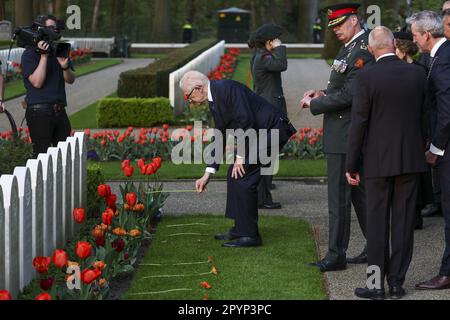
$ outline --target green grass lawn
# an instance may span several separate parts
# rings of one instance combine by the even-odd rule
[[[222,217],[204,216],[164,217],[159,225],[149,250],[139,266],[129,290],[125,295],[124,299],[143,300],[203,300],[207,294],[208,300],[322,300],[327,299],[323,284],[322,276],[317,268],[308,267],[306,264],[317,259],[309,224],[303,220],[284,217],[261,216],[259,222],[260,231],[264,246],[251,248],[221,248],[221,242],[213,239],[213,235],[218,232],[224,232],[231,227],[231,221]],[[200,285],[205,280],[212,288],[206,289]],[[210,273],[214,265],[218,275]],[[210,256],[213,262],[208,262]]]
[[[162,54],[164,53],[159,54],[153,53],[131,53],[130,56],[130,58],[135,59],[160,59],[164,58],[169,54]]]
[[[250,60],[250,56],[248,55],[240,55],[239,58],[239,62],[233,76],[233,80],[240,82],[247,85],[247,81],[248,71]],[[249,88],[253,88],[253,80],[251,76],[250,79]]]
[[[327,176],[327,165],[326,160],[323,159],[319,160],[281,160],[280,162],[279,171],[275,178],[301,177],[323,177]],[[177,165],[166,161],[158,172],[158,179],[198,179],[204,174],[205,168],[205,164],[191,164]],[[120,162],[98,162],[101,168],[106,180],[130,180],[123,175]],[[214,178],[226,178],[228,167],[228,165],[222,165],[219,171],[214,176]],[[147,176],[141,176],[136,164],[134,162],[135,173],[132,179],[147,179]]]
[[[97,128],[96,112],[98,103],[97,101],[86,107],[74,114],[69,117],[70,122],[73,129],[75,130],[84,129],[88,129],[86,128],[92,129]],[[112,98],[117,97],[117,92],[116,92],[106,97]]]
[[[122,59],[104,59],[100,60],[96,60],[82,65],[76,68],[76,72],[77,77],[79,77],[91,73],[96,72],[109,67],[122,63]],[[23,84],[23,80],[17,80],[6,84],[5,89],[5,101],[18,97],[25,94],[26,92],[25,88]]]

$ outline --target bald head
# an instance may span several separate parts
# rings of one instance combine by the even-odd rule
[[[394,36],[391,30],[386,27],[382,26],[377,26],[379,27],[374,28],[369,35],[369,46],[373,55],[377,58],[382,55],[389,53],[395,53],[394,40]]]
[[[443,5],[442,10],[444,11],[448,9],[450,9],[450,1],[445,1]]]

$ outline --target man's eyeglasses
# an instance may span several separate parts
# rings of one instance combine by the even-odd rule
[[[190,103],[192,103],[191,96],[195,90],[196,89],[198,88],[194,87],[189,94],[184,96],[184,100]]]

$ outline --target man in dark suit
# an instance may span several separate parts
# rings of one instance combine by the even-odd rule
[[[443,18],[438,14],[430,11],[424,11],[414,14],[409,20],[415,43],[425,52],[429,52],[432,60],[428,74],[428,91],[431,108],[431,114],[435,116],[431,129],[431,143],[429,151],[426,154],[427,162],[432,165],[437,167],[437,173],[441,191],[441,207],[445,222],[445,236],[446,246],[442,260],[440,271],[438,275],[430,280],[417,284],[415,288],[424,290],[429,289],[445,289],[450,288],[450,152],[449,148],[450,140],[450,43],[444,36]]]
[[[254,139],[243,140],[238,137],[237,153],[234,165],[229,168],[227,179],[227,192],[226,217],[233,219],[235,223],[234,227],[225,234],[216,234],[215,239],[228,241],[222,245],[226,247],[237,247],[258,246],[262,244],[261,238],[258,230],[258,200],[257,187],[260,181],[262,162],[259,154],[267,155],[267,151],[279,151],[296,131],[289,121],[284,113],[240,83],[230,80],[211,81],[204,75],[196,71],[190,71],[185,74],[180,82],[180,86],[187,100],[196,103],[209,102],[216,128],[220,130],[221,136],[215,135],[215,140],[224,138],[227,129],[237,130],[242,129],[245,133],[254,132],[258,140],[266,139],[265,144]],[[203,177],[196,181],[196,190],[202,194],[211,177],[219,168],[219,163],[211,160]],[[273,130],[278,130],[279,136],[278,141],[272,141],[271,136]],[[261,132],[264,128],[268,131],[266,137]],[[267,146],[267,150],[260,149],[260,145]],[[269,154],[273,158],[277,154]],[[259,146],[253,150],[254,145]]]
[[[351,213],[351,205],[353,204],[363,235],[366,236],[366,214],[365,191],[363,182],[358,188],[350,188],[345,178],[345,163],[347,148],[348,131],[350,126],[354,80],[359,71],[373,62],[373,57],[368,51],[367,33],[362,29],[357,14],[359,4],[341,4],[328,7],[328,27],[332,28],[339,40],[345,44],[339,52],[333,64],[327,90],[312,90],[305,93],[301,103],[301,107],[309,107],[313,115],[324,114],[324,151],[327,156],[328,178],[329,237],[329,249],[326,257],[322,260],[312,264],[318,267],[323,272],[341,270],[346,268],[347,263],[367,263],[366,249],[356,258],[346,258],[350,235]]]
[[[379,288],[357,288],[354,293],[360,298],[385,299],[384,280],[386,275],[391,298],[401,298],[406,294],[402,287],[412,257],[416,206],[421,173],[426,171],[425,155],[424,157],[427,119],[425,107],[426,73],[422,67],[401,61],[395,54],[394,35],[388,28],[380,26],[375,28],[369,35],[369,49],[377,60],[376,64],[361,71],[356,78],[356,85],[352,111],[352,119],[349,137],[347,160],[347,179],[350,185],[357,186],[360,181],[360,159],[363,154],[367,201],[367,225],[368,265],[378,267],[380,271],[378,280]]]

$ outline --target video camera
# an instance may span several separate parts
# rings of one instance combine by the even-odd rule
[[[65,29],[64,21],[58,20],[56,26],[46,26],[36,21],[34,22],[32,26],[18,27],[14,33],[14,37],[17,41],[17,46],[22,48],[35,47],[36,53],[50,53],[57,57],[69,58],[71,47],[70,43],[60,41],[62,36],[60,32]],[[40,50],[37,46],[40,41],[44,41],[48,43],[49,47],[47,51]]]

